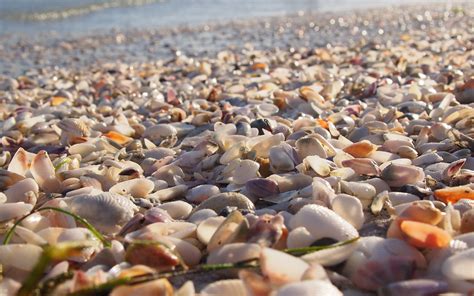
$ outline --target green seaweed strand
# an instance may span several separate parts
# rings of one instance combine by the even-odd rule
[[[2,244],[5,245],[9,243],[14,233],[16,227],[24,220],[31,215],[37,212],[48,210],[56,211],[68,215],[72,217],[76,220],[85,225],[97,239],[101,241],[105,247],[110,247],[111,244],[96,228],[85,219],[75,214],[63,209],[54,207],[43,207],[22,217],[22,218],[15,222],[15,223],[9,230],[6,234]]]

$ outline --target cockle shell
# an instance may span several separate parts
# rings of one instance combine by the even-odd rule
[[[97,195],[80,195],[66,198],[65,201],[72,212],[84,218],[93,225],[100,231],[108,234],[112,234],[118,232],[122,226],[132,218],[137,208],[128,198],[117,194],[105,192]]]

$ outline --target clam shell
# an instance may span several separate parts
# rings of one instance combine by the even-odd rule
[[[110,188],[109,192],[116,194],[125,195],[130,195],[135,198],[143,198],[147,196],[154,188],[155,184],[150,180],[142,178],[137,178],[139,179],[134,179],[118,183]]]
[[[239,193],[233,192],[229,192],[227,193],[222,193],[212,196],[208,199],[203,202],[194,209],[193,213],[199,210],[204,209],[209,209],[213,210],[217,213],[220,213],[224,208],[229,207],[235,207],[242,210],[254,211],[255,207],[253,203],[244,195]]]

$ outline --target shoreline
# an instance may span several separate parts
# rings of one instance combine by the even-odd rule
[[[377,42],[396,41],[404,30],[418,29],[422,25],[429,29],[431,25],[440,26],[424,19],[419,22],[415,16],[420,10],[434,12],[437,19],[442,19],[447,6],[438,4],[420,5],[415,4],[381,8],[363,9],[338,12],[313,12],[246,20],[219,22],[194,26],[185,25],[166,28],[134,29],[126,31],[113,30],[101,33],[95,32],[84,36],[67,38],[47,32],[37,38],[42,40],[21,38],[17,40],[11,36],[0,36],[0,40],[2,44],[0,62],[4,74],[18,75],[29,69],[52,66],[53,55],[58,61],[59,66],[71,66],[78,69],[99,62],[110,62],[122,60],[127,63],[136,63],[173,58],[177,51],[193,57],[215,56],[217,52],[228,48],[240,51],[248,44],[259,50],[271,50],[277,48],[285,50],[302,47],[322,47],[328,44],[345,46],[358,41],[371,39]],[[451,12],[457,9],[467,14],[474,5],[466,2],[456,4],[451,8]],[[388,23],[388,19],[395,21],[407,13],[408,21],[399,33],[399,25]],[[16,69],[7,70],[18,63],[27,64]],[[378,33],[380,26],[374,25],[374,21],[384,26],[382,34]],[[348,29],[355,26],[360,29],[355,32]],[[371,21],[365,26],[363,17]],[[340,18],[345,19],[343,24],[336,22]],[[388,18],[381,18],[378,14],[386,15]],[[465,21],[470,16],[464,16]]]

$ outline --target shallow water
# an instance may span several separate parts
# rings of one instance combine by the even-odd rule
[[[325,1],[315,0],[174,0],[31,0],[0,0],[0,35],[9,34],[33,36],[37,34],[51,31],[66,35],[90,33],[113,29],[142,29],[166,27],[173,27],[179,25],[188,25],[219,21],[223,21],[290,14],[301,12],[356,9],[391,5],[436,2],[447,2],[440,0],[420,0],[416,1],[404,0],[331,0]]]

